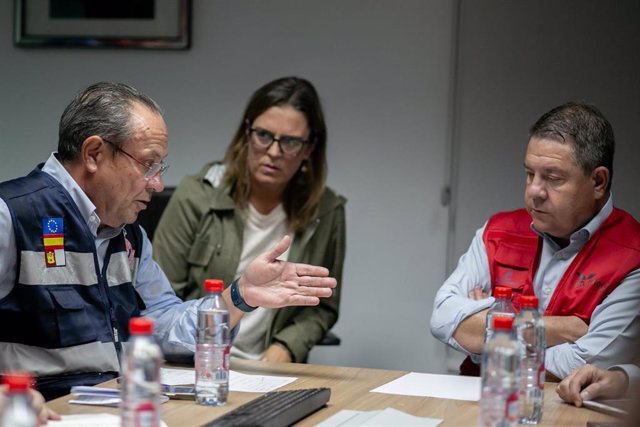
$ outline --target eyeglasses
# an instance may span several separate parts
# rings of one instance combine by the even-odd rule
[[[153,178],[158,175],[161,177],[168,168],[170,166],[162,161],[159,163],[146,163],[139,160],[135,157],[119,147],[114,143],[104,138],[101,139],[106,142],[112,146],[115,150],[124,154],[139,164],[143,166],[146,170],[143,177],[147,180],[151,180]]]
[[[298,137],[288,136],[281,136],[278,138],[271,132],[261,128],[250,128],[249,131],[251,135],[250,139],[255,149],[262,151],[268,151],[273,143],[276,142],[281,152],[286,155],[291,156],[297,156],[300,152],[305,144],[309,144],[309,141]]]

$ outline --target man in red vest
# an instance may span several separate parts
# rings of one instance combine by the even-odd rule
[[[612,365],[634,362],[633,341],[640,339],[640,224],[627,213],[614,207],[610,190],[613,172],[614,134],[611,125],[597,108],[584,103],[566,103],[547,112],[532,126],[524,163],[526,175],[525,209],[496,214],[477,232],[468,251],[460,258],[458,266],[436,294],[430,329],[435,337],[470,356],[461,367],[462,374],[478,374],[477,364],[483,345],[486,314],[494,299],[489,296],[496,285],[513,289],[513,303],[518,311],[521,295],[537,295],[544,315],[547,348],[546,371],[561,380],[576,368],[588,363],[605,368]]]

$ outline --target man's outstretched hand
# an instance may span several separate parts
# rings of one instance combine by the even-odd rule
[[[238,283],[241,294],[247,304],[254,307],[277,308],[288,306],[310,306],[319,304],[321,297],[330,297],[337,284],[336,279],[329,277],[329,270],[323,267],[282,261],[277,259],[289,248],[291,240],[289,236],[285,236],[281,241],[268,251],[259,256],[248,265]]]

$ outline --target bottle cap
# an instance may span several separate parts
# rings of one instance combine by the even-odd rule
[[[539,305],[539,300],[537,296],[533,295],[527,295],[521,297],[521,307],[524,308],[532,308],[537,309]]]
[[[129,328],[131,335],[151,335],[153,331],[153,320],[143,317],[135,317],[130,319]]]
[[[502,287],[498,286],[494,288],[493,293],[494,297],[497,298],[510,299],[512,296],[512,289],[507,287]]]
[[[207,279],[204,283],[204,288],[206,293],[218,293],[222,292],[224,285],[223,281],[218,279]]]
[[[493,326],[492,324],[494,331],[501,330],[506,330],[508,331],[512,330],[513,324],[513,320],[511,317],[505,316],[499,316],[497,315],[492,318]]]
[[[3,379],[3,383],[7,385],[10,392],[19,393],[27,391],[31,386],[33,382],[33,378],[31,374],[24,372],[14,372],[10,373],[4,374]]]

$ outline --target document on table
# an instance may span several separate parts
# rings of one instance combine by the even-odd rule
[[[69,403],[76,404],[80,404],[98,406],[103,406],[118,407],[121,401],[120,390],[118,389],[94,387],[90,386],[75,386],[70,389],[70,394],[74,395],[75,397],[69,400]],[[164,403],[170,399],[166,396],[162,395],[160,397],[160,404]]]
[[[60,420],[49,420],[46,426],[59,427],[121,427],[121,422],[120,417],[117,415],[105,413],[99,414],[90,414],[68,415],[63,415]],[[160,420],[160,427],[167,427],[167,424]]]
[[[474,377],[451,375],[445,375],[418,373],[412,372],[397,379],[374,389],[370,391],[380,393],[418,396],[471,401],[478,401],[480,398],[480,377]]]
[[[317,427],[345,427],[368,426],[402,426],[406,427],[415,426],[421,426],[434,427],[439,425],[444,420],[440,419],[414,416],[392,408],[387,408],[383,410],[373,411],[364,411],[342,410],[315,426]]]
[[[297,377],[268,376],[260,375],[249,375],[230,370],[229,387],[230,391],[255,392],[269,392],[295,381]],[[189,385],[195,383],[195,371],[166,368],[161,368],[161,383],[167,385]]]

